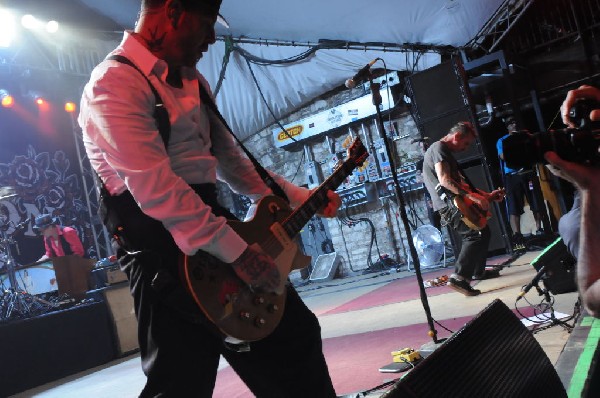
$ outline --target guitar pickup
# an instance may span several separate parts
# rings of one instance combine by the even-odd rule
[[[271,232],[272,232],[274,237],[278,240],[284,250],[290,249],[295,247],[295,242],[292,241],[283,227],[280,223],[273,223],[270,227]]]

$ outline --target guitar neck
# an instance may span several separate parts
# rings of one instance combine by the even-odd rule
[[[328,190],[335,190],[352,172],[356,166],[354,159],[347,159],[344,163],[337,168],[321,185],[312,192],[310,196],[302,205],[295,209],[292,213],[282,224],[289,237],[294,238],[309,220],[328,202],[327,195]]]

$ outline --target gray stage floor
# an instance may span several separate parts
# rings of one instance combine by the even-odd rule
[[[140,368],[138,355],[133,355],[91,370],[12,396],[15,397],[65,398],[136,397],[144,383],[144,376]],[[540,252],[528,252],[502,271],[500,277],[479,282],[478,286],[484,293],[479,296],[467,298],[455,292],[430,297],[429,302],[433,317],[437,319],[457,318],[476,314],[485,308],[489,303],[498,297],[512,309],[522,287],[532,279],[536,272],[530,263]],[[365,309],[319,316],[324,339],[340,336],[362,333],[410,324],[427,322],[420,299],[408,301],[388,304]],[[414,275],[414,272],[405,271],[378,275],[358,275],[324,282],[317,289],[314,284],[297,287],[301,295],[309,307],[317,314],[323,314],[329,310],[376,289],[391,281],[405,276]],[[563,327],[554,326],[535,334],[536,338],[554,365],[570,335]],[[577,298],[577,293],[568,293],[555,296],[556,302],[554,307],[556,311],[571,315]],[[533,303],[538,303],[540,299],[534,289],[526,296]],[[227,368],[227,363],[222,361],[221,368]]]

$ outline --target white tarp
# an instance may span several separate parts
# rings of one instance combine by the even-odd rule
[[[315,45],[322,39],[366,43],[446,45],[460,48],[473,38],[504,0],[375,0],[371,1],[345,0],[224,0],[220,12],[230,24],[230,29],[218,27],[217,34],[255,39],[293,41],[303,45],[299,47],[246,44],[241,46],[254,55],[272,60],[290,57],[306,50],[306,45]],[[439,63],[439,56],[430,52],[420,57],[414,66],[416,56],[410,54],[356,50],[319,50],[315,55],[300,63],[283,66],[253,66],[258,83],[277,117],[288,114],[317,96],[343,83],[361,67],[377,57],[383,58],[390,70],[422,70]],[[242,139],[270,125],[273,119],[262,100],[245,62],[238,54],[233,54],[227,69],[226,78],[217,99],[223,114]],[[133,28],[140,0],[78,0],[128,28]],[[217,82],[225,49],[223,41],[214,44],[198,66],[214,88]],[[379,62],[375,67],[384,66]]]

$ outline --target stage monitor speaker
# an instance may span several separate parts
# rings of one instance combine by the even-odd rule
[[[134,311],[134,303],[130,292],[128,283],[126,282],[106,287],[102,291],[105,301],[108,305],[113,325],[113,329],[116,340],[119,355],[123,355],[138,349],[137,328],[137,322]]]
[[[341,257],[335,252],[327,254],[319,255],[313,267],[310,277],[310,281],[327,281],[333,279],[334,276],[341,261]]]
[[[497,299],[422,361],[391,388],[382,398],[418,397],[423,398],[451,398],[482,397],[491,398],[524,397],[566,398],[567,393],[553,365],[542,348],[531,333],[502,301]]]
[[[544,267],[544,274],[542,277],[542,281],[546,289],[553,294],[560,294],[573,292],[577,291],[575,275],[576,271],[576,260],[569,251],[562,238],[558,238],[541,252],[530,264],[539,272],[542,267]]]

